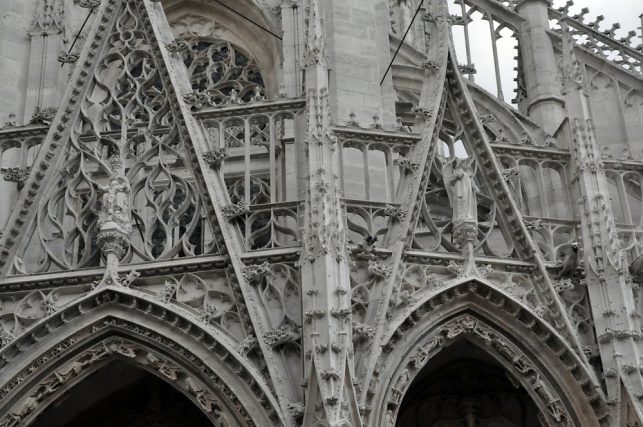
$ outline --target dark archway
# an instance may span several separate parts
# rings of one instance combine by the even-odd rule
[[[402,402],[395,425],[407,427],[433,426],[438,427],[541,427],[541,423],[538,408],[524,388],[501,366],[488,354],[481,349],[465,340],[455,343],[440,353],[416,376]]]
[[[92,374],[47,408],[37,419],[32,427],[82,427],[90,425],[94,427],[181,427],[185,426],[196,427],[208,427],[213,425],[199,408],[194,405],[187,397],[166,382],[143,370],[119,361],[115,361],[104,368]]]
[[[91,376],[116,360],[120,360],[160,378],[183,395],[208,418],[211,425],[248,426],[263,426],[284,423],[276,402],[267,385],[233,347],[232,342],[216,328],[205,329],[199,322],[175,312],[174,307],[166,306],[142,293],[123,287],[116,288],[106,287],[89,293],[48,317],[36,322],[28,331],[0,350],[0,374],[5,380],[0,398],[0,425],[32,426],[51,405],[60,405],[73,390]]]

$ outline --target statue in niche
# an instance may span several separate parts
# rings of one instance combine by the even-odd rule
[[[475,183],[471,164],[471,160],[456,158],[443,165],[442,172],[443,178],[447,192],[453,212],[453,219],[454,229],[463,224],[473,224],[477,226],[477,208],[476,195],[479,191]]]
[[[99,216],[98,225],[100,230],[107,229],[122,232],[128,236],[132,229],[132,221],[130,211],[130,200],[131,188],[129,182],[126,177],[121,174],[122,166],[119,158],[110,159],[111,171],[110,178],[107,186],[100,188],[104,193],[102,199],[102,208]]]
[[[100,188],[103,193],[101,209],[97,225],[99,229],[97,237],[97,244],[100,248],[105,258],[105,273],[101,280],[92,283],[92,289],[105,285],[119,284],[127,287],[134,279],[121,279],[118,274],[119,261],[127,254],[130,243],[129,237],[132,229],[131,206],[130,202],[131,188],[128,180],[122,172],[123,166],[119,157],[115,156],[109,159],[111,171],[108,185]]]
[[[472,160],[455,158],[445,163],[441,170],[452,210],[453,233],[452,237],[454,242],[461,248],[464,259],[464,264],[459,275],[463,277],[480,274],[475,267],[474,244],[477,240],[478,232],[477,207],[476,195],[479,191],[474,180],[474,174],[471,166]]]

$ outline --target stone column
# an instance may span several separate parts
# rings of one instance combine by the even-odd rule
[[[366,127],[373,123],[373,117],[377,114],[385,128],[393,128],[395,121],[395,97],[390,70],[380,86],[380,83],[392,56],[389,38],[390,22],[388,0],[328,0],[328,6],[323,17],[327,24],[328,32],[328,60],[333,66],[329,71],[329,90],[334,123],[342,125],[350,120],[349,115],[354,112],[355,119],[361,126]]]
[[[522,57],[527,95],[527,114],[544,129],[547,134],[553,135],[565,117],[564,106],[558,75],[557,60],[550,37],[547,32],[549,28],[549,18],[548,14],[549,0],[523,0],[515,8],[526,21],[519,30],[519,40]]]
[[[357,407],[357,400],[353,384],[352,368],[353,364],[350,282],[343,213],[340,201],[337,160],[337,142],[332,130],[330,116],[328,66],[324,24],[321,18],[328,9],[326,1],[310,0],[309,6],[305,68],[306,100],[306,136],[307,168],[303,240],[301,259],[302,304],[304,315],[303,338],[305,358],[305,409],[303,425],[323,425],[334,427],[348,425],[359,427],[361,422],[359,413],[348,409]]]

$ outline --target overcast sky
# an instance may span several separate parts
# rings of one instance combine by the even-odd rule
[[[637,29],[641,24],[639,17],[643,12],[643,2],[640,0],[575,0],[576,5],[571,10],[577,13],[582,7],[586,7],[590,9],[590,16],[603,15],[605,18],[604,24],[609,23],[610,28],[612,23],[620,22],[622,26],[621,31],[623,35],[628,31]],[[555,0],[553,4],[557,7],[563,6],[566,2],[565,0]]]
[[[610,29],[614,23],[621,23],[621,29],[617,31],[617,37],[624,37],[628,31],[636,31],[638,36],[635,40],[635,45],[643,43],[641,39],[641,20],[639,16],[643,13],[643,0],[575,0],[575,5],[570,10],[570,14],[578,14],[583,7],[590,8],[590,13],[586,15],[586,22],[593,21],[597,15],[603,15],[605,19],[601,23],[600,30]],[[478,73],[475,77],[477,83],[481,85],[491,92],[496,94],[496,85],[488,23],[478,20],[470,25],[472,61],[475,65]],[[515,44],[510,32],[506,30],[501,33],[505,36],[498,41],[498,53],[501,65],[502,86],[505,100],[510,103],[514,96],[514,68]],[[455,30],[454,38],[458,52],[458,59],[460,63],[466,63],[466,59],[462,34]],[[554,7],[560,7],[564,5],[567,0],[554,0]],[[451,12],[459,11],[459,7]]]

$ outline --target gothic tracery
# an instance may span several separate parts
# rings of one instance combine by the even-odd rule
[[[0,82],[0,92],[20,101],[1,110],[0,142],[0,427],[41,426],[50,415],[62,427],[83,424],[94,410],[107,424],[180,426],[179,412],[204,425],[363,426],[423,425],[481,427],[614,426],[643,425],[639,272],[642,226],[643,55],[632,32],[622,37],[569,2],[559,9],[545,1],[450,0],[350,2],[341,6],[319,0],[211,2],[133,0],[33,0],[35,14],[11,11],[11,20],[29,22],[23,56],[7,54],[0,39],[0,60],[17,84]],[[489,65],[474,63],[482,28],[489,32]],[[506,66],[514,79],[515,100],[507,98]],[[87,391],[84,411],[73,402]],[[517,50],[514,60],[504,58],[507,46]],[[9,30],[24,31],[7,20]]]

